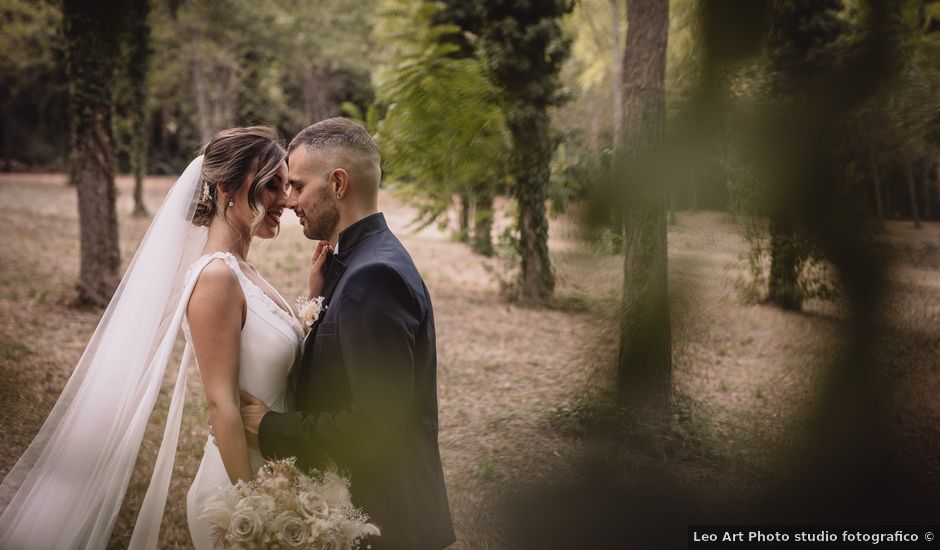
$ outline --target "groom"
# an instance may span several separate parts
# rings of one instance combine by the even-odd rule
[[[249,442],[256,443],[266,458],[296,456],[300,468],[323,467],[331,460],[351,475],[353,503],[363,509],[381,529],[382,536],[367,542],[375,549],[441,549],[455,541],[439,455],[435,334],[433,312],[429,294],[409,254],[387,226],[377,203],[381,174],[378,148],[365,129],[348,119],[332,118],[309,126],[292,139],[288,149],[289,178],[292,188],[287,205],[298,215],[307,238],[329,240],[335,251],[327,266],[323,294],[327,307],[304,342],[302,363],[290,376],[295,398],[295,412],[270,412],[262,402],[245,395],[242,411]]]

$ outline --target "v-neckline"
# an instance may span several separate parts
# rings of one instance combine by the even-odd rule
[[[256,286],[261,293],[283,312],[288,315],[293,316],[293,313],[288,303],[283,297],[267,280],[263,278],[254,266],[246,262],[244,263],[253,270],[264,283],[268,287],[275,293],[276,297],[269,294],[262,285],[252,279],[242,268],[236,256],[236,263],[238,263],[243,275],[248,282]]]
[[[300,322],[295,315],[284,298],[276,289],[260,276],[256,268],[246,262],[245,263],[254,270],[277,295],[282,304],[289,306],[285,309],[256,282],[249,277],[245,272],[237,256],[230,252],[224,251],[214,253],[206,254],[202,257],[211,257],[228,256],[234,264],[235,270],[239,279],[243,279],[256,293],[261,295],[261,299],[266,301],[269,307],[275,314],[279,314],[293,326],[302,333],[303,331]]]

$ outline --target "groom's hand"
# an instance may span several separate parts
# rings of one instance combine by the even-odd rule
[[[258,431],[262,419],[265,415],[270,410],[264,402],[246,391],[240,390],[241,409],[240,409],[249,448],[259,449]]]

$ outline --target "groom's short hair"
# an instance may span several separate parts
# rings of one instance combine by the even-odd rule
[[[378,147],[366,129],[360,124],[350,119],[342,117],[334,117],[316,123],[305,128],[292,139],[288,147],[288,153],[303,145],[309,150],[338,148],[361,153],[374,158],[377,163],[380,158]]]

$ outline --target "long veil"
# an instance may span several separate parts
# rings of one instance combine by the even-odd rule
[[[178,335],[187,300],[195,281],[186,273],[206,245],[207,229],[191,224],[201,189],[202,155],[191,162],[170,191],[140,245],[121,282],[62,393],[36,437],[0,485],[0,548],[59,549],[106,547],[138,456],[144,431],[158,395]],[[192,350],[187,344],[166,423],[164,438],[131,542],[131,548],[155,548],[176,450],[185,386],[186,365]]]

